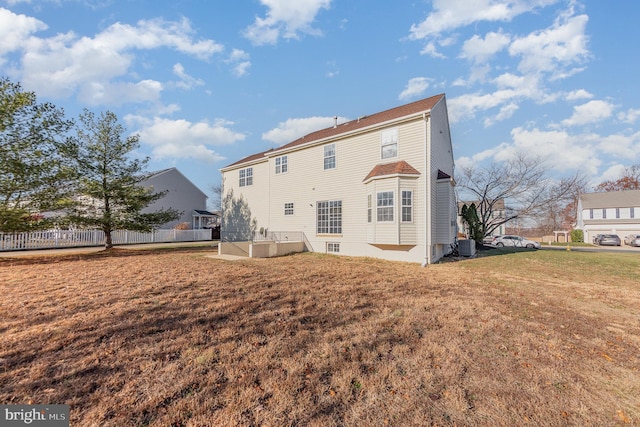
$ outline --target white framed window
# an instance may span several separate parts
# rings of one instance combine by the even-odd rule
[[[294,213],[294,203],[285,203],[284,206],[284,215],[288,216],[289,215],[293,215]]]
[[[402,210],[402,222],[412,222],[413,220],[412,210],[413,206],[413,199],[412,195],[413,195],[412,191],[402,191],[401,198],[402,206],[401,204]]]
[[[394,128],[392,129],[388,129],[381,132],[381,158],[384,159],[390,158],[397,157],[398,147],[398,128]]]
[[[619,219],[620,217],[620,208],[615,208],[616,212],[615,211],[616,217],[616,219]]]
[[[391,190],[387,192],[381,192],[377,193],[377,222],[394,222],[394,194]]]
[[[286,173],[288,170],[288,160],[287,156],[281,156],[275,158],[275,173],[277,174]]]
[[[373,195],[369,194],[367,196],[367,222],[370,223],[372,222],[372,196]]]
[[[636,208],[632,207],[630,209],[630,218],[635,218],[635,209]]]
[[[336,167],[336,155],[335,144],[329,144],[324,146],[324,170],[333,169]]]
[[[590,219],[594,219],[594,213],[593,209],[589,209],[589,215]]]
[[[239,185],[240,187],[249,186],[253,184],[253,173],[252,168],[247,168],[239,171]]]
[[[338,243],[332,242],[328,242],[327,245],[327,252],[330,253],[339,253],[340,251],[340,244]]]
[[[605,219],[607,218],[606,209],[602,209],[602,218]]]
[[[342,234],[342,201],[321,201],[317,203],[317,234]]]

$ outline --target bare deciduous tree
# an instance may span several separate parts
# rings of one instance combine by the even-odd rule
[[[208,188],[213,195],[213,197],[209,200],[210,210],[214,211],[218,211],[221,209],[222,199],[222,184],[213,184]]]
[[[475,165],[461,169],[461,173],[457,175],[460,199],[475,203],[482,230],[484,236],[489,235],[500,226],[516,219],[531,219],[535,213],[548,208],[556,198],[550,190],[550,180],[547,176],[548,170],[542,158],[519,153],[510,160],[502,162],[495,162],[485,167]]]

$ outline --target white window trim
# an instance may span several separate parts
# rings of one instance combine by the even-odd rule
[[[278,174],[286,174],[288,171],[288,159],[287,155],[283,155],[285,156],[280,156],[275,158],[275,173]]]
[[[330,144],[325,144],[323,150],[323,169],[326,170],[332,170],[337,168],[337,159],[336,146],[335,142]],[[333,158],[333,167],[326,168],[326,162],[328,158]],[[329,147],[333,147],[333,155],[331,156],[327,156],[327,148]]]
[[[400,218],[402,223],[413,223],[414,213],[413,205],[414,206],[413,190],[401,190],[401,194],[400,199],[401,197],[401,203]],[[410,208],[411,219],[409,220],[405,220],[404,217],[404,208],[408,208],[406,207]],[[410,195],[410,204],[405,206],[404,201],[404,194],[402,193],[409,193]]]
[[[381,135],[380,158],[385,159],[397,158],[399,154],[398,151],[398,128],[388,129],[381,131]],[[394,154],[388,156],[384,156],[385,148],[395,146]]]
[[[327,242],[327,246],[326,249],[327,253],[339,253],[340,251],[340,243],[336,242]]]
[[[284,215],[287,216],[293,216],[295,211],[294,210],[294,204],[293,202],[289,202],[284,204]]]
[[[395,191],[380,191],[376,193],[376,222],[379,223],[388,223],[386,224],[394,223],[396,215],[395,208]],[[385,205],[381,206],[377,203],[379,203],[379,195],[385,193],[391,193],[392,197],[391,198],[391,205]],[[392,218],[389,220],[380,220],[380,209],[390,209],[391,214]]]
[[[252,166],[247,168],[241,169],[239,172],[239,187],[242,187],[249,186],[253,185],[253,170]]]
[[[316,235],[341,235],[342,233],[343,220],[342,211],[342,200],[325,200],[316,202]],[[340,208],[339,225],[334,224],[332,229],[330,214],[331,214],[332,203],[340,203]],[[327,214],[326,212],[327,218],[326,231],[324,231],[325,226],[322,231],[320,231],[320,222],[319,218],[321,206],[323,204],[327,204]]]

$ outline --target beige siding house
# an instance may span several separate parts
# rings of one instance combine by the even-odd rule
[[[456,235],[457,207],[454,190],[454,163],[445,95],[438,95],[426,99],[360,118],[306,135],[284,146],[250,156],[221,169],[223,181],[223,207],[222,244],[250,240],[255,236],[268,237],[270,233],[303,232],[311,251],[348,255],[365,256],[427,264],[435,262],[449,252]]]
[[[618,234],[622,241],[627,234],[640,234],[640,190],[629,190],[612,192],[590,193],[580,195],[578,202],[576,228],[584,230],[584,242],[592,242],[594,237],[598,234]]]

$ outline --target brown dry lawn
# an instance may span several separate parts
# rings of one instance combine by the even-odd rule
[[[266,260],[226,261],[207,257],[211,250],[192,248],[184,250],[126,251],[74,256],[0,260],[0,403],[65,403],[71,405],[72,426],[409,426],[433,425],[442,426],[585,426],[640,425],[640,256],[551,251],[525,251],[424,267],[370,259],[304,254]]]

